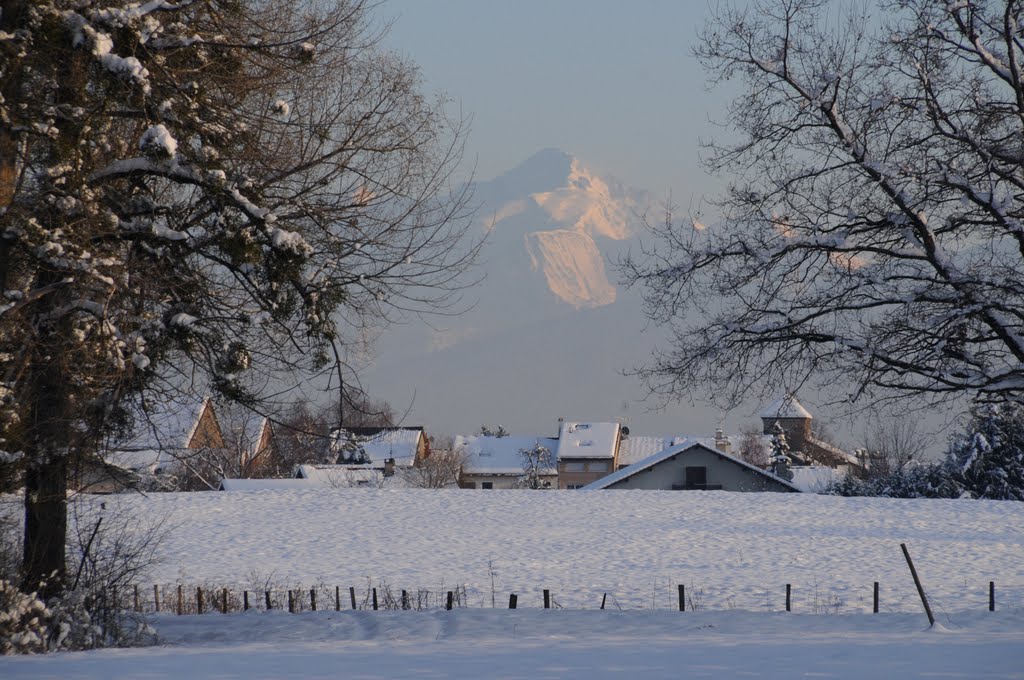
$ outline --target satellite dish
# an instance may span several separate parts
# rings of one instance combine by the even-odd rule
[[[630,430],[628,426],[622,426],[621,429],[621,433],[623,437],[628,437],[630,433]]]

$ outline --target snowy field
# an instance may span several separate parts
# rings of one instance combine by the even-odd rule
[[[491,606],[492,586],[496,602],[507,604],[508,593],[518,593],[520,607],[540,607],[545,587],[563,608],[595,608],[607,592],[610,605],[628,609],[677,607],[677,584],[685,584],[690,598],[708,610],[778,611],[784,607],[785,583],[792,584],[794,612],[870,612],[873,581],[880,582],[882,611],[919,612],[920,605],[899,545],[906,542],[938,612],[987,608],[988,581],[995,581],[1001,605],[1024,609],[1024,503],[980,501],[907,500],[764,493],[599,491],[569,492],[317,489],[166,494],[106,497],[107,513],[116,521],[118,502],[139,525],[163,517],[168,532],[151,583],[253,588],[269,578],[278,588],[323,585],[366,592],[368,584],[437,591],[463,584],[472,607]]]
[[[1024,678],[1024,502],[871,499],[781,494],[610,491],[572,492],[313,489],[98,497],[82,521],[89,527],[97,514],[141,528],[162,521],[165,533],[157,566],[142,585],[144,595],[154,584],[256,589],[268,580],[277,588],[321,586],[324,594],[356,587],[361,602],[369,586],[440,592],[464,585],[468,608],[452,611],[351,611],[345,597],[342,610],[290,615],[281,611],[151,617],[163,646],[0,660],[0,678],[331,677],[360,678],[587,678],[624,677]],[[940,625],[929,631],[899,544],[908,544]],[[881,615],[870,614],[872,581],[880,581]],[[689,612],[677,612],[677,584],[686,585]],[[997,613],[987,612],[988,581],[996,581]],[[543,588],[550,589],[558,610],[541,611]],[[785,583],[793,584],[793,614],[784,613]],[[510,592],[519,594],[519,611],[505,610]],[[596,610],[607,592],[607,611]]]

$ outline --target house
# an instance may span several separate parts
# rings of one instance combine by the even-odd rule
[[[562,489],[578,489],[616,470],[621,437],[624,432],[618,423],[602,422],[569,422],[565,421],[561,423],[557,445],[558,487]]]
[[[791,395],[787,395],[772,403],[760,412],[764,436],[772,436],[777,424],[784,432],[793,463],[802,466],[825,466],[845,471],[863,466],[863,462],[854,455],[846,452],[816,437],[812,428],[812,414]]]
[[[108,443],[101,460],[85,461],[73,473],[72,486],[80,491],[91,493],[112,493],[143,484],[167,472],[180,461],[203,450],[225,448],[224,437],[211,399],[186,392],[174,395],[161,395],[160,399],[144,400],[137,404],[134,415],[134,427],[130,433]]]
[[[553,460],[559,444],[558,439],[530,436],[459,435],[455,439],[453,447],[463,458],[459,487],[473,489],[510,489],[516,487],[525,474],[523,451],[529,451],[538,446],[544,446],[551,454],[552,466],[539,471],[540,484],[552,487],[558,487],[558,473]]]
[[[690,490],[754,491],[799,492],[798,488],[790,482],[758,468],[715,447],[698,441],[688,440],[659,452],[588,484],[583,490],[608,489]]]
[[[429,440],[422,426],[415,427],[360,427],[336,428],[331,431],[330,442],[330,450],[337,464],[352,465],[364,465],[382,470],[386,461],[392,460],[398,468],[408,468],[425,459],[430,453]]]

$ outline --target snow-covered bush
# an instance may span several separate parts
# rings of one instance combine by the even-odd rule
[[[38,653],[47,651],[50,634],[50,626],[51,612],[35,593],[27,594],[22,592],[10,581],[0,581],[0,654]]]
[[[834,482],[824,493],[845,496],[873,496],[899,498],[957,498],[963,495],[963,489],[949,465],[943,463],[909,467],[886,474],[863,479],[848,475]]]

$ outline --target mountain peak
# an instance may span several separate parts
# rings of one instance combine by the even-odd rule
[[[492,242],[497,244],[488,276],[496,277],[497,270],[505,265],[510,289],[520,291],[532,272],[542,273],[547,292],[557,300],[579,309],[599,307],[611,304],[616,300],[616,287],[609,280],[604,264],[620,248],[616,243],[626,244],[634,234],[633,217],[642,210],[646,194],[629,188],[614,180],[606,181],[573,155],[557,148],[545,148],[535,153],[514,168],[491,181],[478,184],[476,196],[486,207],[486,228],[493,231]]]
[[[570,153],[554,148],[545,148],[535,153],[518,165],[489,182],[503,197],[512,198],[524,197],[535,193],[548,191],[565,186],[575,159]]]

